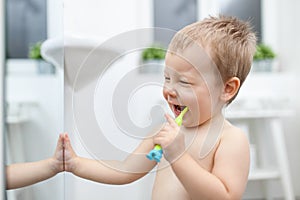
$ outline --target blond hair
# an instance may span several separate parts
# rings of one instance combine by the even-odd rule
[[[195,43],[205,49],[218,69],[222,78],[223,84],[229,79],[233,77],[238,77],[240,80],[241,86],[246,78],[251,68],[253,57],[256,50],[256,37],[250,26],[249,22],[245,22],[231,16],[226,16],[220,15],[217,17],[210,17],[198,22],[192,24],[185,27],[175,34],[169,46],[169,50],[172,52],[177,52],[185,49],[193,43]],[[236,97],[235,96],[227,103],[229,103]]]

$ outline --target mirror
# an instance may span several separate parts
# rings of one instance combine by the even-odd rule
[[[5,19],[6,46],[5,59],[6,74],[5,75],[5,88],[6,94],[5,99],[6,111],[5,122],[6,126],[5,141],[5,147],[6,158],[5,165],[10,165],[18,163],[29,163],[47,159],[53,156],[58,138],[58,134],[64,130],[63,125],[63,69],[59,68],[43,59],[40,54],[41,45],[47,38],[57,36],[62,36],[63,29],[62,22],[62,1],[32,0],[18,1],[20,0],[5,0],[5,12],[0,12],[6,14]],[[16,189],[11,189],[6,191],[7,200],[36,200],[40,199],[49,200],[55,199],[60,200],[64,199],[64,175],[61,173],[53,177],[38,183]],[[60,54],[61,62],[64,54]],[[49,17],[50,15],[58,18]]]

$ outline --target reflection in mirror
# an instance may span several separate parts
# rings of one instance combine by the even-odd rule
[[[6,3],[6,15],[5,26],[7,35],[5,68],[6,66],[5,86],[6,94],[5,98],[6,112],[5,120],[6,124],[5,147],[6,159],[5,163],[7,172],[6,177],[7,178],[6,191],[7,200],[50,200],[54,199],[58,200],[63,199],[64,186],[63,173],[59,173],[62,169],[60,162],[52,162],[62,158],[62,152],[55,153],[57,141],[59,137],[59,132],[63,131],[63,70],[58,68],[42,59],[40,52],[41,44],[49,37],[59,33],[62,27],[57,25],[53,31],[53,23],[59,24],[59,22],[53,22],[52,16],[61,16],[53,11],[53,7],[59,5],[60,1],[34,0],[27,1],[8,0]]]

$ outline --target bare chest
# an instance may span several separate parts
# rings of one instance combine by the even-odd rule
[[[159,165],[156,176],[153,190],[152,195],[152,200],[170,200],[168,199],[177,200],[183,200],[190,199],[189,195],[186,191],[181,183],[173,171],[169,163],[163,158],[162,161]],[[197,141],[193,141],[195,142],[189,146],[187,146],[186,150],[197,162],[202,168],[210,172],[212,171],[214,158],[215,148],[212,148],[210,152],[204,157],[201,157],[201,146],[202,140]],[[186,166],[187,171],[189,166]]]

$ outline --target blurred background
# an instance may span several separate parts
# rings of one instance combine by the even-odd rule
[[[92,157],[87,146],[90,142],[72,132],[76,132],[72,119],[74,114],[71,106],[72,96],[71,91],[82,86],[74,84],[75,73],[91,51],[99,44],[126,32],[142,28],[161,27],[177,31],[187,25],[211,15],[219,14],[232,15],[244,20],[250,20],[258,36],[259,50],[255,58],[252,69],[236,100],[226,111],[227,118],[246,132],[251,144],[251,168],[248,185],[243,199],[300,199],[300,159],[298,153],[300,149],[300,139],[298,118],[300,114],[300,100],[298,92],[300,68],[300,44],[300,26],[297,20],[299,16],[300,0],[165,0],[161,1],[155,0],[112,0],[108,1],[100,0],[1,0],[0,44],[1,84],[1,126],[2,153],[5,157],[5,164],[40,160],[52,156],[59,133],[65,130],[69,131],[77,153],[83,156]],[[74,200],[89,199],[151,199],[151,186],[153,182],[153,173],[135,183],[124,186],[111,186],[95,183],[62,173],[49,180],[24,188],[4,192],[9,200],[33,200],[70,199]],[[115,63],[102,84],[106,89],[103,94],[108,98],[94,97],[104,104],[111,102],[109,90],[117,84],[109,81],[118,80],[135,66],[147,61],[141,50],[126,56]],[[129,115],[140,123],[147,123],[153,105],[165,106],[160,93],[161,87],[152,87],[139,93],[134,102],[135,106]],[[144,37],[134,37],[130,42],[140,43],[142,39],[143,46],[158,44],[165,48],[173,35],[154,32]],[[160,84],[162,76],[161,63],[157,67],[145,68],[135,74],[136,80],[156,80]],[[132,150],[137,143],[130,141],[126,144],[118,135],[118,129],[110,128],[116,135],[112,140],[127,151]],[[114,44],[107,52],[99,51],[99,56],[105,60],[116,52],[123,51],[125,43]],[[111,110],[100,110],[104,117],[111,115]],[[43,43],[46,56],[42,57],[39,52]],[[114,120],[108,120],[107,127],[113,127]],[[61,50],[62,46],[66,46],[64,58]],[[77,96],[85,95],[84,89]],[[96,61],[91,61],[90,66],[95,65]],[[86,84],[83,80],[80,84]]]

